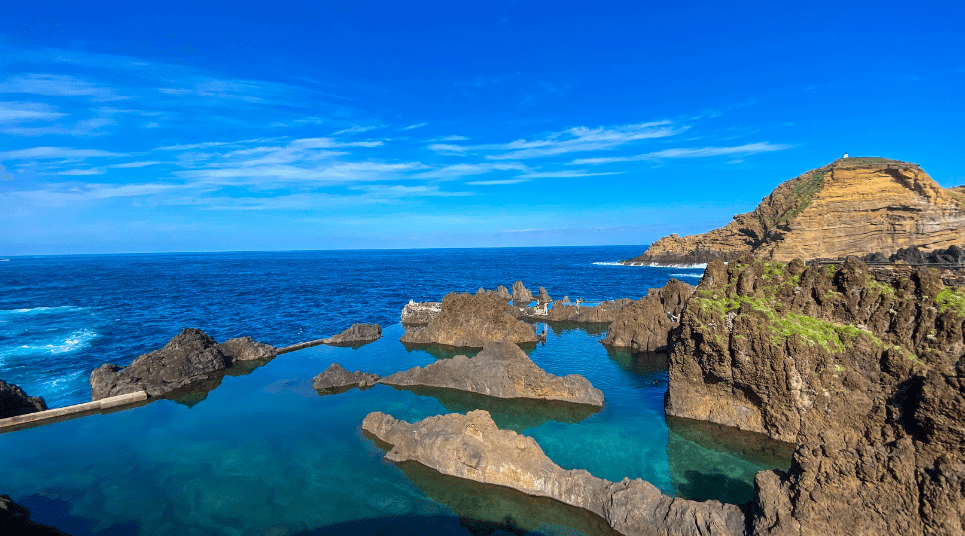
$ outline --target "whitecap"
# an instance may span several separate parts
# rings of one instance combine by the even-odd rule
[[[69,374],[43,382],[44,388],[42,392],[47,393],[51,393],[62,390],[74,383],[84,375],[84,370],[79,370]]]
[[[708,263],[684,264],[666,264],[650,263],[634,262],[619,261],[615,262],[594,262],[593,265],[618,266],[647,267],[648,268],[665,268],[688,269],[706,269]]]
[[[20,315],[43,314],[61,313],[72,312],[76,312],[88,310],[86,307],[66,306],[55,306],[53,307],[45,307],[27,308],[7,310],[0,310],[0,316],[9,315]]]
[[[46,344],[38,344],[14,346],[0,349],[0,358],[12,356],[21,356],[41,354],[49,354],[53,355],[74,352],[89,347],[91,342],[99,335],[93,328],[84,328],[82,329],[73,331],[63,338],[57,338]]]
[[[619,262],[595,262],[591,263],[594,265],[609,266],[623,266],[626,264],[622,264],[624,263],[617,261]]]
[[[675,274],[670,274],[671,277],[682,277],[701,278],[703,274],[686,273],[673,273]]]

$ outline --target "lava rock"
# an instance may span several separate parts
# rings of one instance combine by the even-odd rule
[[[487,343],[481,352],[472,358],[460,355],[450,359],[439,360],[424,367],[416,367],[384,377],[378,382],[400,388],[425,387],[452,389],[471,392],[498,398],[518,398],[559,401],[601,407],[604,400],[603,394],[582,376],[573,374],[562,377],[549,374],[532,362],[528,355],[515,344],[508,342]]]
[[[47,405],[42,397],[38,397],[28,396],[21,388],[16,385],[0,380],[0,418],[5,418],[10,417],[47,410]]]
[[[313,378],[313,386],[317,391],[326,392],[325,394],[340,392],[356,387],[363,389],[373,386],[378,382],[379,376],[375,374],[365,373],[359,371],[349,372],[337,363],[332,363],[327,369]]]
[[[377,324],[366,324],[356,323],[349,328],[334,336],[324,339],[324,343],[329,345],[338,346],[354,345],[360,343],[367,343],[372,342],[380,338],[382,333],[381,327]]]
[[[362,423],[362,431],[391,446],[384,458],[395,463],[414,461],[447,475],[489,484],[504,486],[531,495],[550,498],[595,513],[622,534],[662,536],[736,536],[745,534],[745,515],[739,507],[714,501],[698,502],[668,497],[651,484],[639,479],[613,482],[595,477],[585,470],[564,470],[547,457],[533,438],[497,428],[489,413],[483,410],[474,410],[465,415],[457,413],[430,417],[413,424],[398,420],[382,412],[370,413]]]
[[[506,341],[517,343],[537,342],[537,336],[533,326],[520,321],[516,317],[514,308],[497,297],[487,294],[477,295],[450,293],[442,300],[440,312],[424,327],[408,327],[401,339],[402,343],[436,343],[450,346],[482,348],[487,342]]]

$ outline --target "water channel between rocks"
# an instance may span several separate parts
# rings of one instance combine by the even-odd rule
[[[385,386],[322,397],[311,388],[311,378],[335,360],[348,369],[387,374],[451,356],[432,349],[407,348],[398,341],[404,329],[398,324],[386,328],[382,339],[360,348],[315,347],[284,355],[242,376],[227,376],[212,392],[187,394],[179,401],[165,400],[113,414],[93,416],[0,435],[0,488],[33,511],[33,518],[79,536],[98,534],[222,534],[227,535],[321,533],[421,533],[490,534],[495,530],[555,534],[608,533],[603,521],[579,510],[498,487],[459,481],[411,463],[398,466],[381,460],[385,452],[359,431],[362,420],[370,411],[382,411],[411,422],[432,415],[481,408],[489,410],[498,425],[534,437],[552,461],[567,469],[582,468],[603,479],[645,478],[669,495],[740,503],[752,498],[754,473],[767,468],[788,469],[790,449],[762,437],[701,423],[664,418],[663,399],[667,386],[666,355],[610,351],[599,343],[600,326],[551,325],[548,343],[530,350],[535,363],[554,375],[581,374],[603,391],[607,403],[597,414],[563,405],[506,402],[453,392],[401,391]]]

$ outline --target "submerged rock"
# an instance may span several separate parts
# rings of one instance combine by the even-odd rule
[[[517,343],[537,342],[537,337],[534,327],[518,320],[514,314],[515,309],[498,297],[487,294],[477,295],[450,293],[442,300],[440,312],[424,327],[408,327],[400,341],[404,343],[436,343],[460,347],[483,347],[485,343],[495,341],[507,341]]]
[[[356,387],[363,389],[373,386],[378,382],[379,376],[375,374],[365,373],[359,371],[349,372],[337,363],[332,363],[327,369],[313,378],[313,387],[318,391],[324,391],[328,394],[332,394]]]
[[[378,382],[396,387],[429,387],[451,389],[471,392],[498,398],[518,398],[561,401],[601,407],[604,401],[602,392],[594,387],[584,377],[573,374],[562,377],[549,374],[539,367],[515,344],[508,342],[486,343],[482,352],[471,358],[462,356],[437,361],[424,367],[417,367],[382,378]]]
[[[380,338],[382,333],[381,327],[377,324],[366,324],[356,323],[349,328],[336,335],[323,340],[324,344],[336,346],[343,345],[354,345],[360,343],[365,343],[372,342]]]
[[[634,351],[651,352],[663,352],[667,350],[670,331],[677,325],[687,299],[692,295],[695,287],[672,278],[662,289],[650,289],[647,296],[626,306],[613,315],[613,320],[602,343],[616,347],[627,347]]]
[[[47,405],[42,397],[28,396],[21,388],[16,385],[0,380],[0,419],[15,416],[47,410]]]
[[[67,534],[55,528],[31,520],[29,509],[16,503],[7,495],[0,495],[0,532],[7,536],[68,536]]]
[[[441,312],[441,302],[416,302],[411,300],[404,307],[401,314],[401,322],[405,325],[426,325]]]
[[[161,349],[139,356],[127,367],[122,368],[112,364],[105,364],[93,371],[89,379],[92,390],[91,399],[95,401],[107,397],[139,391],[144,391],[154,398],[198,382],[209,381],[215,374],[225,371],[234,361],[269,359],[275,355],[274,347],[254,341],[247,337],[232,339],[220,345],[199,329],[186,328]]]
[[[746,517],[739,507],[714,501],[700,503],[666,496],[651,484],[639,479],[613,482],[595,477],[585,470],[564,470],[550,460],[533,438],[497,428],[487,411],[477,410],[464,415],[452,414],[429,417],[417,423],[406,423],[381,412],[370,413],[363,421],[362,429],[390,447],[384,458],[395,463],[410,461],[417,462],[443,474],[484,483],[508,487],[530,495],[550,498],[588,511],[599,516],[620,533],[628,535],[729,536],[744,535]]]

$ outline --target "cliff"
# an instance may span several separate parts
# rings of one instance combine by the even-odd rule
[[[965,288],[946,286],[935,269],[904,267],[874,271],[853,257],[840,265],[806,267],[799,259],[787,264],[754,258],[748,253],[736,262],[711,262],[693,297],[688,302],[672,341],[666,415],[709,421],[763,433],[798,445],[788,473],[768,471],[757,474],[752,520],[755,535],[965,534],[965,423],[965,368],[963,326],[965,319]]]
[[[734,260],[747,251],[758,257],[787,262],[793,259],[837,258],[874,253],[894,254],[898,249],[913,246],[929,250],[960,244],[965,240],[965,195],[957,189],[943,189],[916,164],[880,158],[847,158],[807,172],[778,186],[751,212],[734,216],[734,220],[725,226],[699,235],[665,237],[653,243],[644,254],[624,263],[691,264]]]

